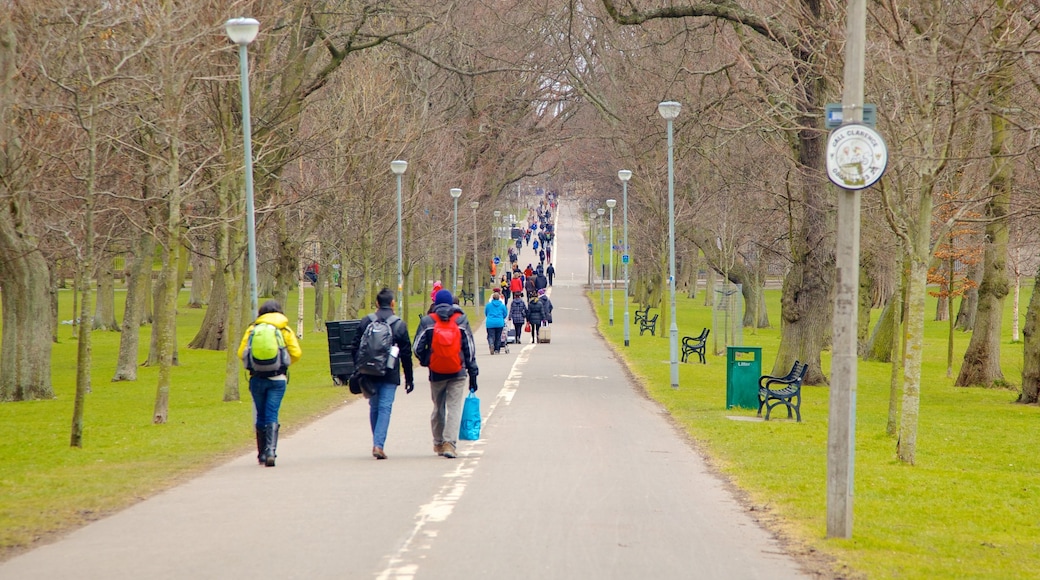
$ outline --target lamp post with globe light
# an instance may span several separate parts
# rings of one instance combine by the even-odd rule
[[[630,345],[629,310],[629,259],[630,259],[628,246],[627,185],[632,176],[631,170],[618,170],[618,176],[623,185],[623,257],[625,301],[624,320],[624,343],[626,347]]]
[[[470,206],[473,211],[473,266],[474,272],[473,276],[474,282],[474,286],[472,290],[474,302],[473,303],[478,306],[480,305],[479,298],[479,272],[480,268],[478,260],[477,227],[477,223],[476,216],[479,205],[479,201],[474,200],[470,202]]]
[[[255,227],[251,130],[251,120],[249,90],[247,46],[258,36],[259,22],[252,18],[233,18],[226,21],[225,30],[231,41],[238,45],[239,53],[240,81],[242,108],[242,121],[244,144],[247,249],[247,263],[250,293],[250,306],[251,316],[256,316],[258,308]]]
[[[501,210],[494,210],[493,213],[495,219],[494,226],[494,233],[492,237],[493,253],[493,258],[499,255],[498,239],[500,239],[500,229],[501,225],[500,221],[501,214]]]
[[[453,267],[452,272],[453,276],[451,286],[453,294],[457,294],[457,282],[458,278],[457,274],[458,248],[458,200],[462,192],[461,188],[450,188],[450,194],[453,199],[454,213],[453,224]]]
[[[614,243],[613,216],[613,209],[617,203],[615,199],[607,199],[606,204],[609,209],[609,250],[608,254],[609,264],[609,274],[611,291],[609,301],[609,325],[613,327],[614,317],[614,252],[613,247]]]
[[[402,176],[407,168],[407,162],[402,160],[393,160],[390,165],[392,172],[396,175],[397,195],[396,211],[397,223],[396,231],[397,237],[397,286],[396,299],[398,308],[402,308],[403,303],[402,299],[403,289],[403,242],[402,219]]]
[[[605,282],[603,272],[603,256],[601,250],[596,252],[600,259],[600,289],[601,305],[604,305],[604,288]],[[599,238],[602,234],[602,218],[606,211],[604,208],[597,208],[596,212],[598,217],[597,222],[597,248],[598,246]]]
[[[674,173],[673,158],[674,154],[673,135],[673,122],[681,110],[681,103],[673,101],[665,101],[658,104],[658,112],[667,122],[668,164],[668,204],[669,226],[669,281],[670,303],[670,355],[671,385],[673,389],[677,389],[679,385],[678,352],[678,330],[676,312],[675,279],[675,227],[674,190]]]

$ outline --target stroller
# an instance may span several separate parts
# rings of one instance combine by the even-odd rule
[[[506,326],[502,328],[502,336],[503,348],[505,353],[509,354],[509,344],[515,337],[512,336],[514,333],[512,328],[509,328],[509,323]]]

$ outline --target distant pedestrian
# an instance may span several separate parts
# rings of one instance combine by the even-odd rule
[[[430,297],[431,302],[428,308],[427,314],[432,313],[436,305],[435,300],[436,295],[439,291],[443,289],[442,281],[438,280],[434,282]]]
[[[454,304],[454,298],[448,290],[442,290],[436,295],[434,312],[422,318],[416,334],[415,352],[422,365],[428,367],[432,399],[434,407],[431,417],[431,426],[434,453],[447,458],[455,458],[457,453],[457,440],[460,430],[463,401],[468,373],[470,393],[476,391],[479,371],[475,356],[475,346],[470,326],[466,315],[458,305]]]
[[[525,290],[528,301],[536,296],[537,288],[535,282],[535,278],[533,275],[528,277],[525,282]]]
[[[513,299],[509,312],[510,319],[514,326],[515,332],[514,336],[516,344],[520,344],[520,338],[522,335],[522,330],[525,323],[527,321],[528,309],[526,304],[522,297],[521,293],[518,292],[513,294]]]
[[[502,347],[502,329],[504,328],[508,315],[508,311],[502,300],[502,296],[498,288],[493,291],[492,298],[485,307],[485,325],[487,333],[490,354],[498,354]]]
[[[277,301],[268,299],[258,310],[258,318],[246,330],[239,345],[238,356],[250,371],[249,388],[254,404],[256,437],[259,463],[272,468],[275,463],[279,426],[279,410],[288,383],[288,365],[297,362],[303,354],[295,334],[288,327],[288,321]],[[271,364],[272,369],[264,370],[252,361],[259,355],[261,337],[274,341],[273,347],[278,353],[279,359]],[[287,364],[282,355],[282,348],[290,358]],[[276,331],[267,336],[271,326]]]
[[[543,290],[548,287],[548,277],[540,271],[535,275],[535,290],[539,291]]]
[[[392,335],[391,355],[394,360],[383,376],[365,376],[362,380],[369,381],[370,389],[365,392],[370,408],[369,413],[370,425],[373,436],[372,456],[378,459],[387,459],[384,448],[397,387],[401,384],[401,369],[404,371],[406,394],[412,393],[414,385],[411,340],[405,323],[394,315],[396,304],[394,291],[384,287],[377,295],[377,310],[370,315],[362,318],[354,339],[353,351],[356,365],[361,340],[368,326],[377,320],[386,322],[393,317],[393,321],[389,324]],[[397,353],[393,355],[393,348],[397,348]]]
[[[550,287],[553,285],[553,281],[555,274],[555,268],[551,262],[546,269],[547,280]]]

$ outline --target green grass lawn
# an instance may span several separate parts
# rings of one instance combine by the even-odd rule
[[[680,364],[680,389],[670,389],[668,321],[660,319],[658,337],[632,332],[631,347],[624,348],[622,325],[607,326],[608,314],[596,291],[589,295],[600,319],[599,327],[654,399],[663,404],[678,422],[711,455],[716,466],[746,491],[755,506],[781,517],[780,530],[804,546],[829,555],[850,574],[874,578],[1035,578],[1040,567],[1040,513],[1033,500],[1039,491],[1040,459],[1034,449],[1040,408],[1013,404],[1017,391],[953,387],[954,378],[946,378],[946,322],[928,322],[915,467],[896,461],[896,439],[885,434],[889,401],[890,365],[860,361],[856,402],[853,536],[849,540],[826,539],[826,487],[828,388],[813,386],[803,388],[802,423],[787,420],[784,407],[777,407],[770,422],[740,421],[731,417],[755,417],[756,410],[726,409],[726,356],[712,354],[713,337],[708,340],[707,364]],[[744,346],[762,346],[763,372],[770,373],[779,345],[779,291],[769,293],[772,329],[744,329]],[[680,336],[698,334],[703,327],[711,327],[712,316],[700,295],[695,299],[678,298]],[[1001,367],[1009,384],[1021,383],[1022,344],[1011,344],[1010,304],[1008,300]],[[955,375],[971,335],[956,332]],[[623,320],[622,292],[616,294],[615,321]],[[829,371],[829,353],[823,353],[824,371]],[[1030,294],[1023,290],[1022,317]]]
[[[185,348],[200,326],[204,310],[187,308],[188,291],[180,293],[177,327],[180,364],[173,370],[168,424],[153,425],[152,416],[157,386],[157,367],[139,367],[136,382],[113,382],[120,334],[99,330],[92,334],[93,359],[92,390],[85,402],[83,448],[69,447],[75,384],[77,342],[73,325],[59,325],[59,341],[53,348],[52,380],[56,398],[52,400],[0,404],[0,559],[44,537],[113,512],[255,446],[252,405],[245,373],[240,376],[240,402],[223,402],[225,353]],[[290,384],[279,416],[286,434],[309,420],[357,398],[344,387],[334,386],[329,373],[327,334],[312,331],[313,289],[306,287],[307,314],[301,346],[305,357],[291,369]],[[59,297],[59,320],[72,320],[72,291],[61,290]],[[293,293],[284,308],[295,330],[297,294]],[[142,327],[140,361],[146,360],[151,326]],[[410,312],[424,312],[429,297],[414,296]],[[126,292],[116,292],[117,310],[121,315]],[[474,307],[466,306],[471,317],[477,315]]]

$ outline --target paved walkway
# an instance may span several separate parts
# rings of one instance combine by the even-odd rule
[[[277,468],[259,468],[250,452],[191,481],[78,530],[57,541],[0,564],[0,579],[218,579],[446,578],[538,579],[615,578],[795,579],[807,577],[706,468],[702,458],[676,433],[661,408],[636,388],[595,330],[595,321],[583,289],[588,265],[581,225],[575,213],[564,210],[558,220],[557,279],[550,293],[555,306],[552,344],[514,346],[509,354],[491,356],[484,349],[478,357],[484,427],[481,441],[460,443],[458,460],[441,459],[432,452],[428,418],[431,408],[427,381],[419,380],[411,396],[399,389],[383,462],[372,459],[367,402],[351,398],[338,410],[282,439]],[[520,263],[533,262],[533,252],[525,246]]]

